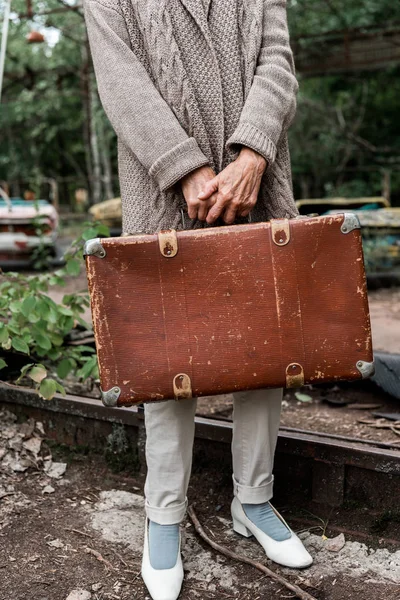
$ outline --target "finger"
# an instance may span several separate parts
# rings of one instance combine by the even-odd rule
[[[206,220],[208,224],[212,223],[221,215],[225,208],[225,203],[222,201],[217,201],[213,207],[209,210]]]
[[[239,217],[247,217],[250,213],[254,206],[250,206],[248,205],[244,207],[239,211],[238,209],[238,213],[237,213]]]
[[[231,224],[235,221],[236,217],[237,210],[237,206],[230,204],[232,205],[229,205],[225,212],[223,216],[223,219],[226,224]]]
[[[212,208],[216,201],[216,195],[214,195],[208,200],[199,202],[198,213],[197,218],[202,221],[206,221],[207,216],[210,209]]]
[[[190,219],[196,219],[198,215],[199,204],[196,202],[189,202],[187,203],[188,209],[188,215]]]
[[[215,177],[215,178],[209,181],[205,184],[203,189],[201,193],[197,196],[200,200],[204,200],[210,198],[211,195],[217,191],[218,191],[218,177]]]
[[[249,201],[242,207],[241,211],[238,211],[238,216],[243,217],[247,217],[254,208],[256,204],[257,200],[256,196],[255,198],[253,198]]]

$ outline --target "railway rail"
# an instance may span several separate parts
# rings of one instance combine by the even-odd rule
[[[393,498],[400,498],[400,448],[393,444],[286,427],[282,427],[279,436],[275,464],[276,483],[275,494],[282,503],[292,495],[295,488],[297,497],[338,508],[348,501],[355,502],[360,506],[378,506],[382,510],[393,508]],[[59,443],[75,446],[89,446],[95,450],[103,451],[108,437],[119,428],[123,428],[133,448],[137,448],[137,455],[141,466],[145,465],[144,450],[145,432],[143,411],[136,407],[115,409],[104,407],[99,400],[81,396],[68,395],[64,397],[57,395],[51,402],[40,399],[33,390],[6,384],[0,384],[0,406],[8,409],[22,417],[32,417],[43,422],[48,437]],[[223,419],[196,417],[194,465],[206,466],[220,473],[230,468],[230,446],[232,435],[232,422]]]

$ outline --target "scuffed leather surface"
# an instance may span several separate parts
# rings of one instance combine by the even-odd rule
[[[371,329],[360,230],[344,234],[340,230],[344,215],[329,216],[290,220],[290,242],[281,247],[273,243],[270,222],[177,232],[179,251],[173,258],[161,256],[157,234],[105,239],[101,241],[107,253],[106,258],[86,257],[87,269],[100,371],[101,386],[104,391],[116,385],[122,389],[118,404],[129,404],[173,397],[173,379],[179,372],[190,376],[193,396],[225,393],[243,389],[285,386],[287,365],[297,362],[303,366],[306,383],[361,378],[356,366],[357,360],[372,362]]]

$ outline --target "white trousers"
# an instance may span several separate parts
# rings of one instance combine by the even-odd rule
[[[145,405],[147,478],[145,486],[146,512],[149,519],[157,523],[167,525],[181,522],[185,515],[187,503],[187,492],[191,470],[194,435],[194,421],[197,399],[183,399]],[[283,389],[279,388],[247,391],[234,393],[233,431],[232,448],[234,493],[242,503],[256,504],[265,502],[271,499],[273,494],[273,463],[279,427]]]

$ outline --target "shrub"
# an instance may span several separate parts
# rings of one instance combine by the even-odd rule
[[[61,303],[57,303],[47,294],[53,285],[61,286],[65,285],[67,277],[79,275],[83,266],[83,245],[86,240],[99,236],[109,236],[109,228],[100,223],[85,223],[85,228],[81,236],[74,241],[65,255],[65,266],[53,272],[30,275],[14,272],[0,274],[0,369],[6,368],[11,353],[21,355],[24,363],[16,383],[27,377],[43,399],[50,399],[58,392],[65,394],[64,388],[54,377],[63,380],[70,372],[74,372],[78,378],[84,380],[90,377],[98,378],[97,358],[93,347],[84,345],[68,345],[67,340],[72,331],[78,324],[88,330],[92,326],[83,320],[82,314],[89,303],[89,296],[86,290],[70,294],[65,294]]]

